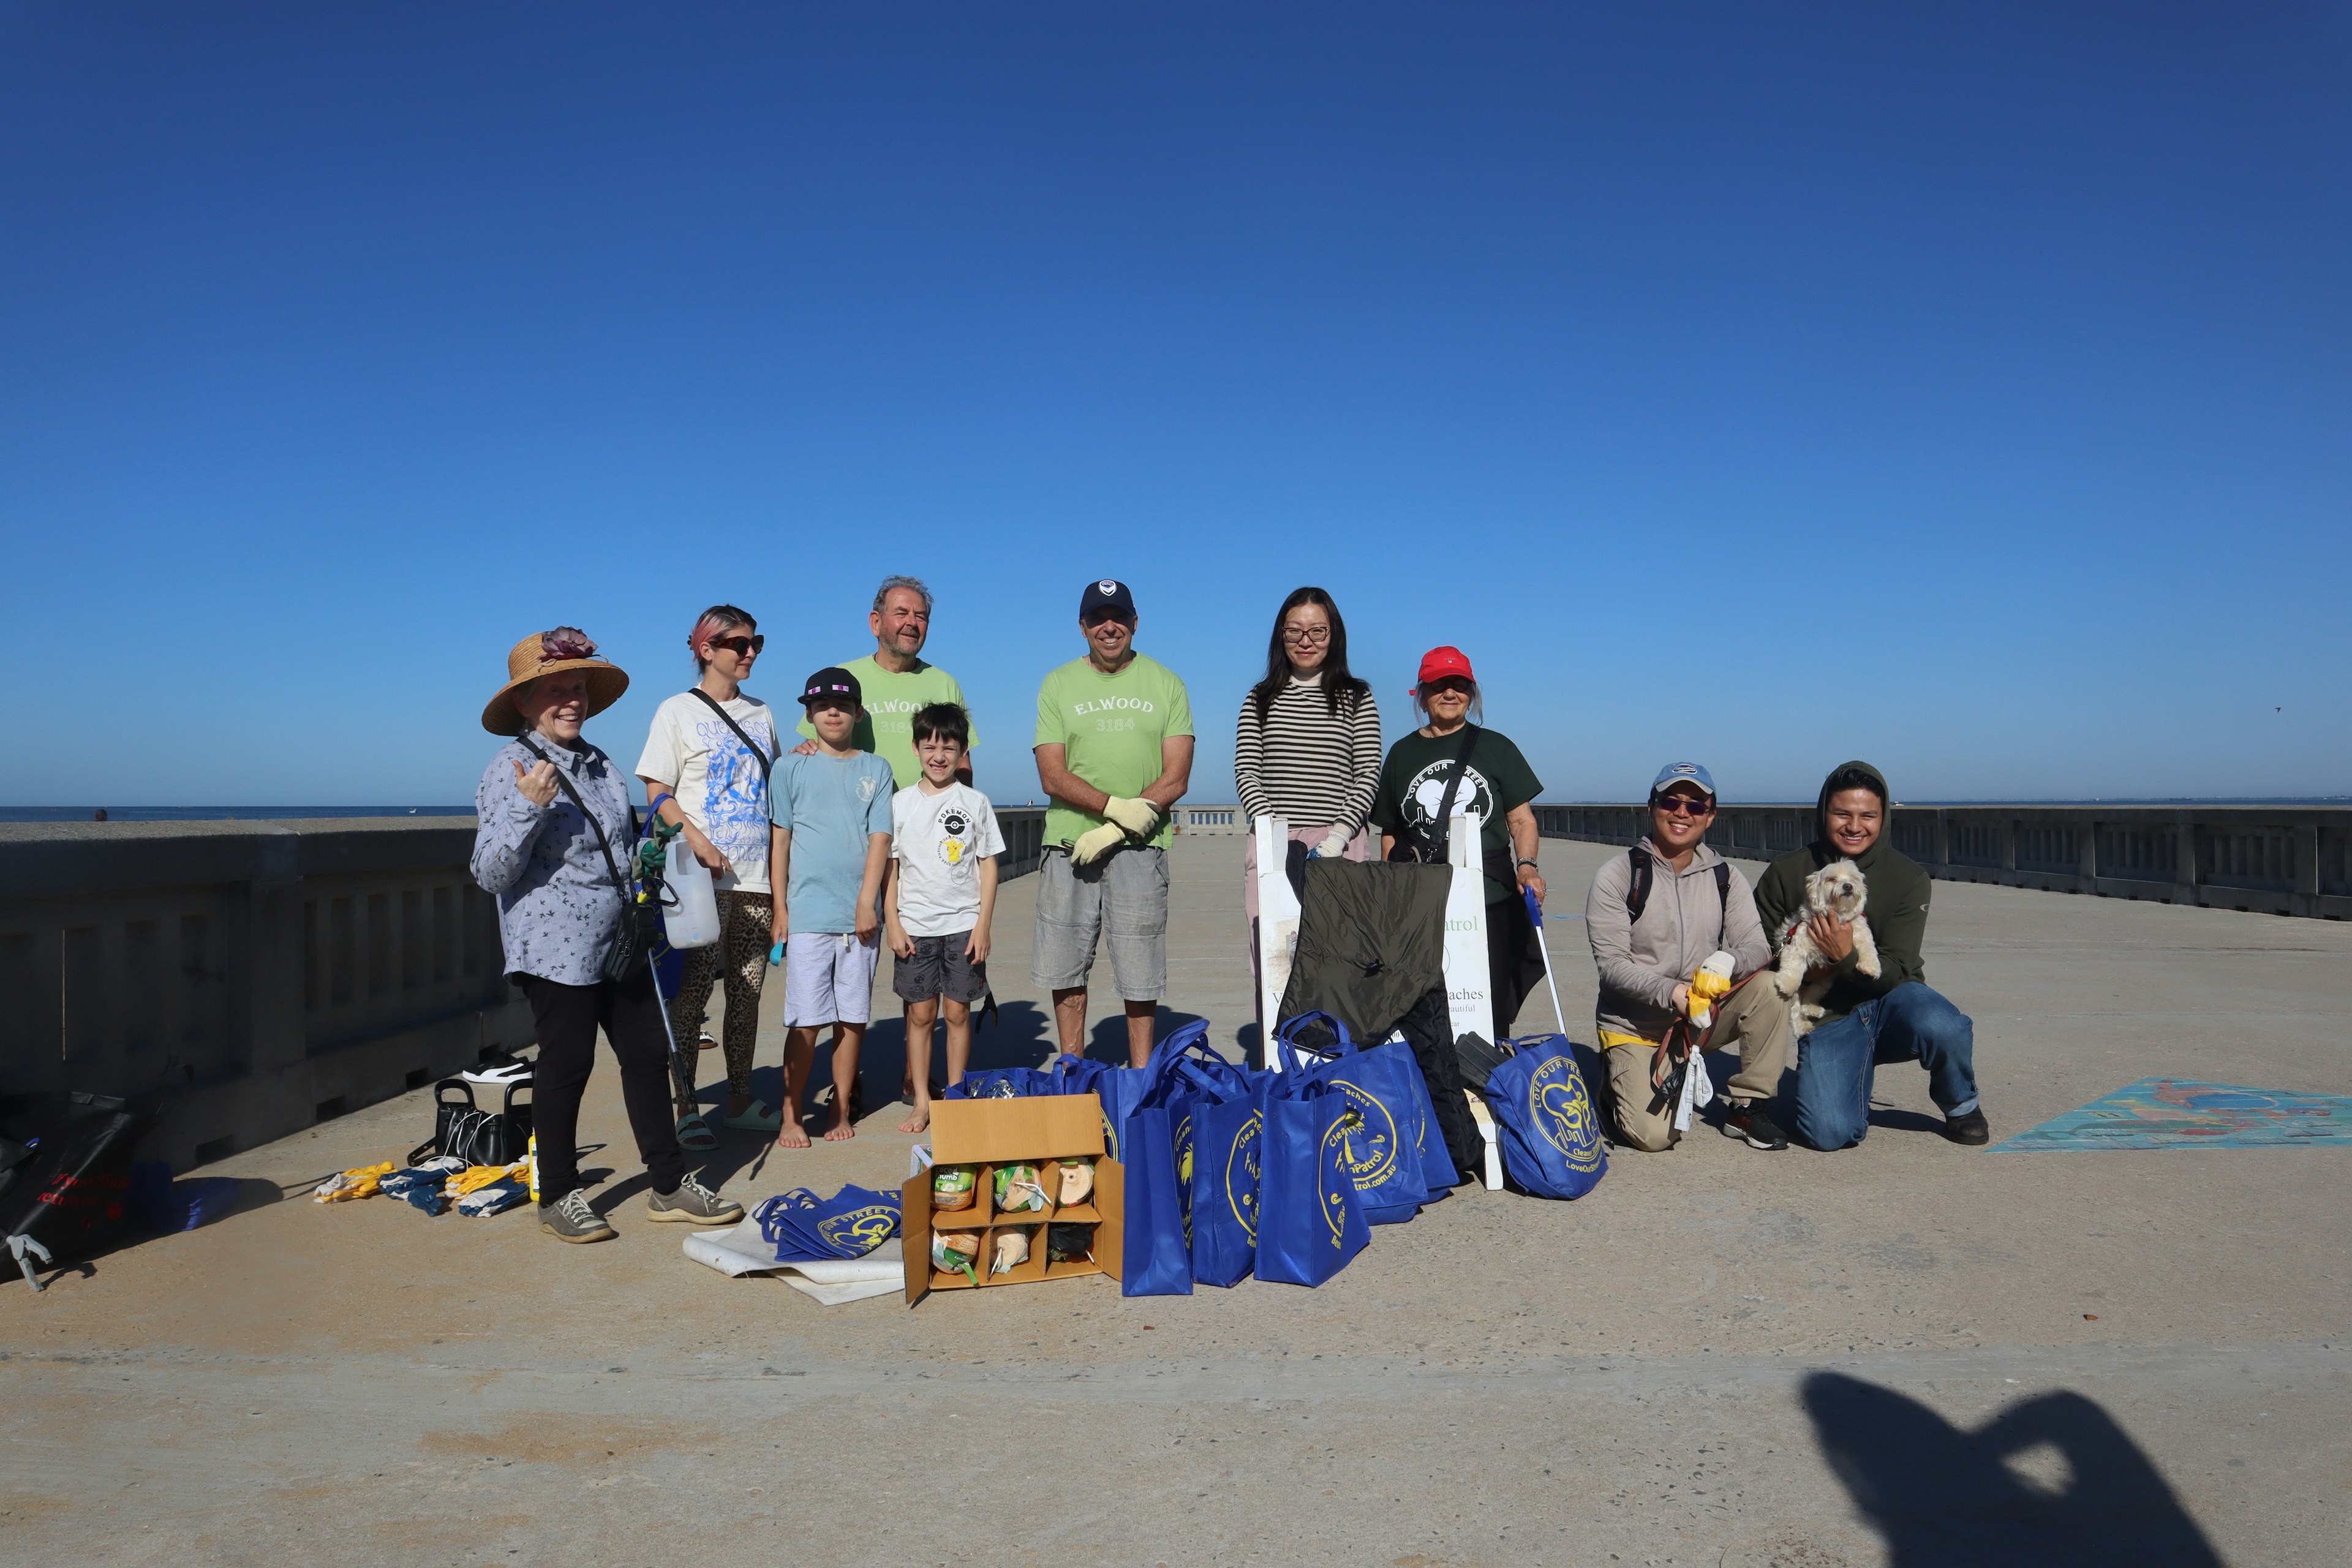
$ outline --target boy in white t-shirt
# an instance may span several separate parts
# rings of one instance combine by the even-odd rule
[[[961,1082],[971,1044],[971,1006],[988,994],[985,968],[1003,840],[988,797],[955,777],[968,752],[970,720],[960,704],[942,702],[920,708],[912,717],[912,742],[923,772],[919,781],[893,795],[893,839],[884,909],[886,939],[896,957],[892,987],[904,1003],[908,1083],[914,1110],[898,1130],[911,1134],[927,1130],[930,1114],[929,1070],[934,1020],[945,1012],[949,1086]]]
[[[748,612],[720,604],[704,611],[687,639],[699,672],[696,688],[666,699],[656,710],[635,772],[645,783],[652,812],[667,822],[682,824],[688,850],[713,872],[721,932],[717,944],[684,952],[682,973],[669,1007],[672,1029],[681,1043],[701,1038],[707,1047],[704,1018],[713,984],[723,977],[725,1001],[722,1035],[730,1092],[724,1121],[730,1128],[774,1131],[782,1116],[751,1095],[751,1073],[774,900],[769,879],[769,774],[781,748],[769,705],[740,690],[765,643]],[[713,1147],[716,1142],[695,1102],[680,1101],[676,1108],[680,1145],[693,1150]]]

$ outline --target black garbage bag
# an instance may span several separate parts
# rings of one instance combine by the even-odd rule
[[[1426,991],[1394,1026],[1410,1044],[1426,1082],[1435,1116],[1451,1160],[1464,1182],[1476,1181],[1484,1169],[1484,1142],[1468,1107],[1446,992],[1442,984]]]
[[[1277,1006],[1276,1022],[1317,1011],[1328,1012],[1343,1021],[1355,1039],[1369,1043],[1385,1039],[1401,1016],[1433,986],[1442,987],[1445,905],[1452,883],[1452,868],[1397,863],[1358,863],[1335,858],[1307,861],[1300,921],[1288,984]]]
[[[86,1258],[110,1247],[134,1221],[131,1197],[132,1149],[157,1120],[157,1106],[78,1091],[13,1097],[0,1102],[0,1247],[7,1250],[0,1263],[34,1281],[37,1268]]]

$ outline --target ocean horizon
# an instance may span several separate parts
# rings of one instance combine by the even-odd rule
[[[0,823],[89,822],[103,808],[108,821],[124,822],[466,816],[474,814],[472,805],[239,805],[117,806],[0,805]],[[1960,807],[1995,805],[2051,806],[2115,805],[2119,806],[2296,806],[2352,805],[2352,795],[2326,796],[2110,797],[2009,797],[1973,800],[1924,799],[1897,802],[1901,805],[1921,807]],[[1730,806],[1811,805],[1812,801],[1729,801],[1722,803]],[[1624,802],[1538,801],[1544,805],[1629,804]],[[1199,804],[1223,806],[1222,801]]]

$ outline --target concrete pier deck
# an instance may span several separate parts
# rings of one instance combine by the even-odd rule
[[[209,1166],[248,1182],[255,1205],[206,1229],[128,1247],[39,1294],[0,1287],[0,1562],[155,1563],[909,1563],[1781,1564],[2339,1563],[2352,1560],[2347,1148],[1994,1153],[1945,1143],[1916,1068],[1884,1069],[1875,1130],[1853,1152],[1762,1153],[1705,1131],[1666,1155],[1618,1154],[1596,1192],[1570,1205],[1469,1190],[1393,1228],[1322,1290],[1261,1285],[1132,1301],[1098,1280],[822,1309],[773,1279],[730,1280],[681,1257],[682,1227],[648,1225],[607,1058],[583,1125],[620,1239],[589,1249],[557,1246],[523,1215],[433,1219],[385,1200],[323,1208],[294,1198],[332,1170],[402,1154],[431,1128],[424,1090]],[[2149,1075],[2352,1093],[2341,1022],[2352,1008],[2352,925],[1938,883],[1928,952],[1930,980],[1974,1016],[1984,1098],[1998,1140]],[[1239,839],[1179,840],[1170,1005],[1235,1049],[1250,1022],[1238,914]],[[786,1154],[730,1133],[706,1174],[740,1198],[903,1175],[909,1142],[885,1104],[849,1144]],[[1006,885],[992,968],[1003,1010],[982,1061],[1041,1059],[1048,1009],[1026,974],[1034,878]],[[1580,923],[1556,917],[1549,933],[1571,1035],[1590,1040],[1593,977]],[[1546,841],[1554,911],[1575,912],[1606,847]],[[894,1020],[868,1046],[868,1086],[895,1082],[902,1047]],[[781,987],[770,990],[760,1079],[773,1100]],[[1539,992],[1522,1026],[1550,1023]]]

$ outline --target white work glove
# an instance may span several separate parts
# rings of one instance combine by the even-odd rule
[[[1353,837],[1345,826],[1335,826],[1309,853],[1309,858],[1339,858]]]
[[[1114,822],[1086,832],[1076,840],[1071,848],[1071,858],[1074,865],[1082,866],[1092,864],[1122,845],[1126,838],[1125,831]]]
[[[1148,839],[1160,826],[1160,811],[1147,800],[1108,797],[1103,809],[1104,816],[1137,839]]]

